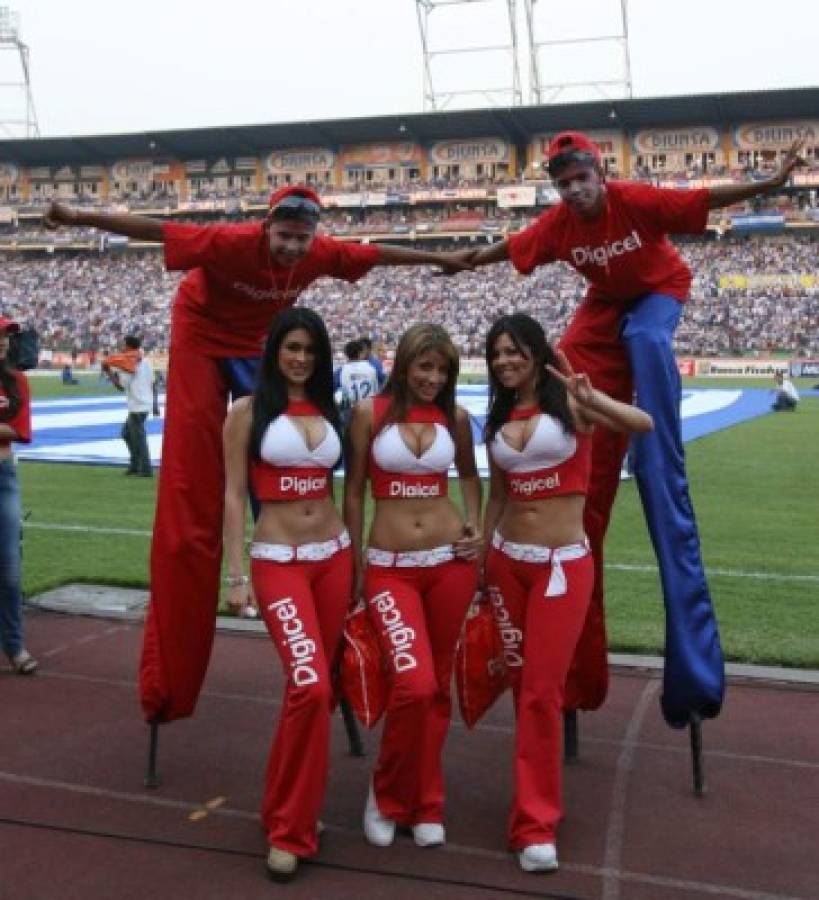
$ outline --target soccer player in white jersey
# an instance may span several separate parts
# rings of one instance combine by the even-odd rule
[[[361,340],[355,340],[347,343],[344,349],[347,361],[336,370],[335,377],[335,389],[340,392],[340,405],[343,423],[346,427],[352,407],[362,400],[369,398],[378,393],[379,388],[377,371],[367,358],[367,348]]]

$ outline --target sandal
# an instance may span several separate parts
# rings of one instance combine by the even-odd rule
[[[22,650],[18,655],[9,658],[11,664],[16,674],[25,676],[34,674],[38,668],[38,663],[26,650]]]

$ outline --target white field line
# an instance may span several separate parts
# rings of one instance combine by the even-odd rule
[[[145,537],[150,537],[153,532],[148,530],[117,528],[103,528],[92,526],[76,524],[47,523],[39,522],[26,522],[22,523],[27,530],[28,529],[96,534],[117,535],[127,535]]]
[[[706,575],[711,576],[716,576],[732,578],[747,578],[776,581],[807,582],[819,582],[819,574],[797,574],[766,572],[758,572],[730,569],[706,567]],[[646,564],[635,564],[613,563],[605,562],[605,569],[624,571],[651,572],[658,572],[657,566]]]
[[[24,527],[28,529],[114,535],[127,535],[143,537],[150,537],[152,532],[148,530],[117,528],[103,528],[85,525],[36,522],[24,522]],[[773,581],[819,583],[819,574],[794,574],[770,572],[758,572],[708,567],[707,575],[732,578],[747,578]],[[648,564],[630,564],[606,562],[605,568],[619,571],[658,572],[657,566]]]

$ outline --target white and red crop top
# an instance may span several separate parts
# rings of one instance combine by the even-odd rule
[[[489,448],[493,461],[505,472],[507,497],[512,500],[541,500],[563,495],[587,493],[591,467],[591,434],[581,432],[567,433],[559,419],[542,412],[536,406],[512,411],[510,421],[539,417],[531,437],[520,452],[504,439],[500,430],[494,435]]]
[[[455,445],[448,428],[446,416],[441,409],[433,404],[412,406],[404,419],[407,424],[422,423],[435,425],[435,436],[433,442],[420,456],[416,456],[404,441],[397,423],[390,424],[378,431],[370,446],[369,467],[372,495],[375,499],[415,499],[447,496],[448,490],[448,470],[455,458]],[[373,397],[373,430],[377,431],[387,412],[391,400],[390,396]]]
[[[330,474],[340,455],[341,449],[339,437],[330,422],[324,419],[325,435],[315,448],[309,449],[301,433],[292,421],[292,416],[322,416],[321,411],[312,403],[305,401],[291,402],[283,414],[276,417],[265,430],[260,447],[260,460],[252,460],[250,467],[250,479],[252,490],[259,501],[281,501],[324,498],[330,495]]]

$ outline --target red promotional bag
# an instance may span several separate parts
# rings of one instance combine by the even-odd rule
[[[490,708],[508,686],[508,676],[503,654],[503,644],[489,603],[482,601],[482,594],[478,593],[469,608],[456,653],[455,670],[458,697],[462,718],[470,730]]]
[[[357,718],[364,727],[372,728],[383,714],[387,701],[389,686],[384,668],[381,649],[377,635],[368,616],[365,603],[360,600],[348,615],[343,632],[343,645],[339,667],[338,682],[341,693],[349,702]]]

